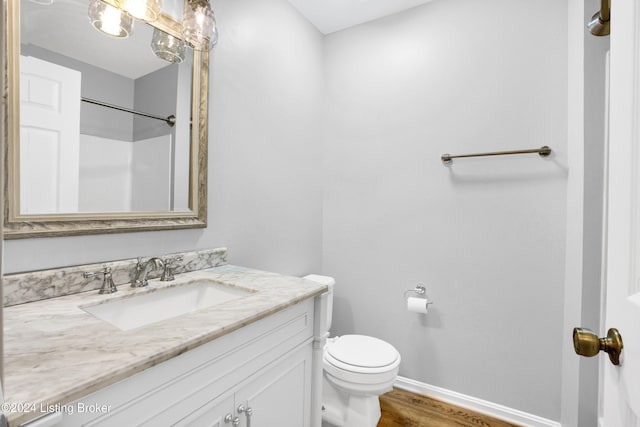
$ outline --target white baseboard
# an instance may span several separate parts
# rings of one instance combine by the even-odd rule
[[[399,376],[394,385],[398,388],[420,394],[489,416],[512,423],[529,427],[561,427],[560,423],[531,414],[466,395]]]

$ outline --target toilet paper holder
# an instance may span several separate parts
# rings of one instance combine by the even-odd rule
[[[419,284],[413,289],[412,289],[405,291],[404,296],[405,300],[407,298],[409,293],[413,293],[417,295],[423,296],[426,300],[426,288],[423,284]]]
[[[405,291],[404,296],[405,301],[408,297],[408,294],[412,293],[416,296],[414,297],[422,298],[426,300],[427,300],[427,306],[433,304],[433,302],[428,296],[426,292],[426,286],[421,283],[418,283],[415,288]]]
[[[421,283],[419,283],[412,289],[405,291],[404,295],[404,299],[406,300],[408,310],[420,313],[426,314],[429,310],[429,306],[433,304],[433,302],[428,296],[426,292],[426,286]],[[411,297],[410,294],[414,294]]]

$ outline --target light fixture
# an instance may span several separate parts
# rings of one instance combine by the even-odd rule
[[[159,18],[162,7],[162,0],[117,0],[117,5],[122,9],[129,13],[133,17],[139,20],[147,22],[154,22]]]
[[[216,25],[214,14],[208,0],[185,0],[184,6],[183,23],[183,31],[186,42],[195,50],[211,50],[218,40]]]
[[[151,44],[151,49],[156,56],[168,62],[176,64],[184,62],[186,46],[184,41],[160,30],[156,28],[154,28]]]
[[[100,0],[92,0],[89,6],[88,14],[91,24],[98,30],[108,35],[119,38],[125,38],[132,34],[133,28],[133,19],[129,14]]]

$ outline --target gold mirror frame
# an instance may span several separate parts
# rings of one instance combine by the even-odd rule
[[[192,114],[189,175],[189,211],[179,212],[136,212],[21,215],[19,208],[19,166],[20,104],[19,85],[20,25],[19,0],[4,0],[5,29],[4,40],[6,44],[5,79],[2,83],[5,108],[3,120],[4,157],[4,239],[12,239],[130,232],[175,229],[206,228],[207,210],[207,133],[209,52],[194,51],[194,61],[191,110]],[[150,25],[181,39],[181,23],[163,13],[159,20]],[[105,0],[114,6],[115,0]]]

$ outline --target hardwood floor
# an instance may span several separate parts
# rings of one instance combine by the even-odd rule
[[[380,399],[382,415],[377,427],[476,427],[480,426],[487,427],[517,427],[515,425],[480,414],[440,401],[399,389],[394,388],[394,390],[381,396]]]

